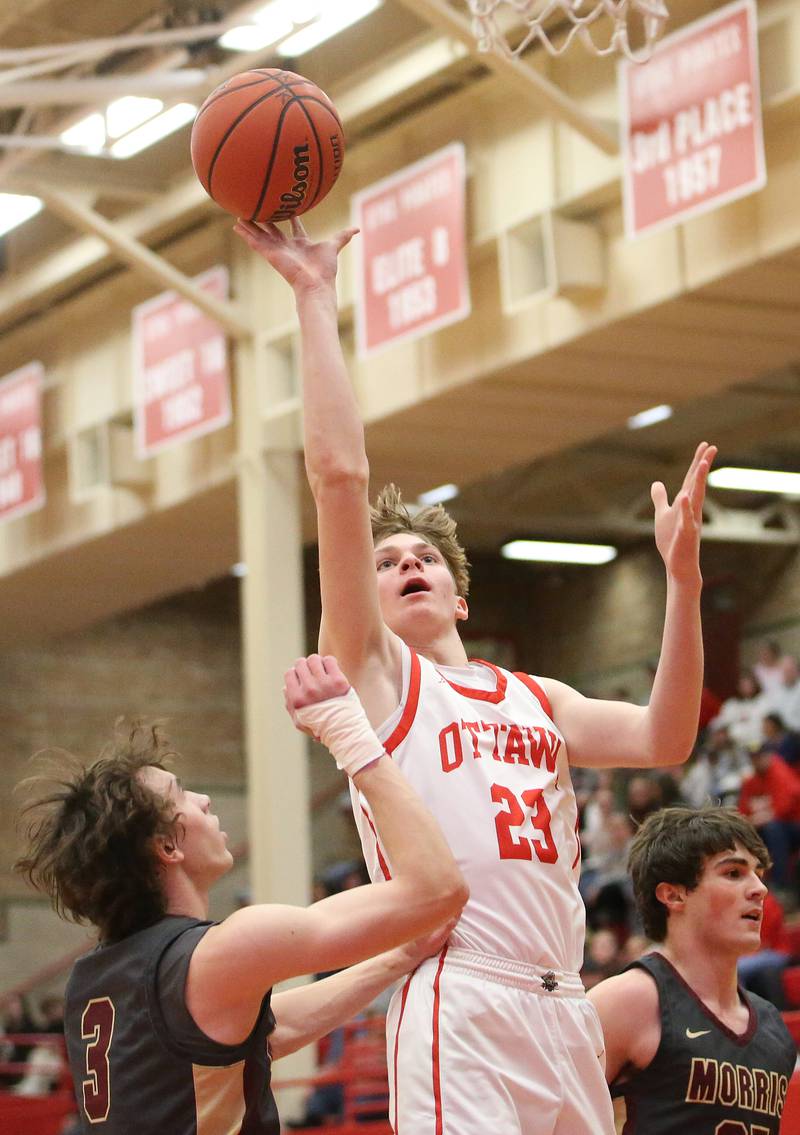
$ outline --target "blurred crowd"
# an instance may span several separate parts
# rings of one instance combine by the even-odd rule
[[[46,1095],[58,1086],[64,1067],[63,1045],[64,1019],[63,998],[56,996],[44,996],[33,1009],[20,995],[12,994],[5,998],[0,1015],[0,1089],[17,1095],[30,1096]]]
[[[762,951],[740,962],[741,983],[773,1001],[783,1010],[790,1007],[784,970],[799,963],[800,931],[793,935],[786,925],[800,908],[800,665],[796,656],[782,652],[778,644],[767,640],[760,645],[756,664],[740,673],[735,694],[723,700],[707,687],[703,692],[697,744],[687,765],[646,773],[630,770],[573,770],[580,813],[583,860],[580,887],[587,909],[587,944],[582,977],[587,987],[617,972],[649,947],[638,925],[626,866],[629,842],[641,820],[651,812],[677,803],[697,808],[709,801],[738,809],[752,821],[769,849],[772,862],[762,933]],[[614,696],[630,701],[625,690],[617,690]]]

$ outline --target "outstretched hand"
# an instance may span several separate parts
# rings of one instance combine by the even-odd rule
[[[331,698],[345,695],[350,688],[350,684],[333,656],[321,656],[316,653],[304,658],[298,659],[285,675],[284,683],[284,698],[287,709],[296,728],[311,735],[309,730],[299,724],[296,715],[297,711],[303,708]]]
[[[699,553],[703,506],[708,474],[718,450],[715,446],[702,442],[698,447],[680,489],[673,502],[669,503],[665,485],[656,481],[651,487],[651,496],[655,510],[655,539],[669,576],[679,582],[698,582],[700,577]]]
[[[284,233],[276,224],[270,222],[260,225],[250,221],[239,219],[234,227],[234,231],[254,251],[260,255],[279,272],[295,291],[311,290],[332,284],[336,276],[339,253],[359,230],[355,228],[344,229],[329,240],[314,242],[308,236],[301,221],[295,218],[290,221],[291,234]]]

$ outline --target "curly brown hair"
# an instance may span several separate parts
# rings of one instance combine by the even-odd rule
[[[699,884],[707,859],[724,851],[733,850],[737,843],[750,852],[764,871],[770,867],[769,853],[763,841],[751,823],[735,810],[708,805],[697,809],[682,807],[665,808],[651,814],[640,826],[630,845],[628,861],[636,902],[646,936],[653,941],[663,942],[667,935],[667,909],[654,893],[660,882],[683,885],[691,891]]]
[[[33,758],[45,769],[17,786],[26,799],[17,817],[27,849],[13,866],[36,888],[48,895],[56,912],[67,920],[95,925],[102,941],[117,941],[158,921],[166,912],[166,900],[161,881],[154,841],[159,834],[175,840],[180,827],[175,805],[148,788],[139,774],[147,766],[164,769],[175,754],[159,724],[119,719],[112,740],[103,748],[98,759],[87,766],[65,750],[46,750]]]
[[[390,535],[407,532],[417,534],[441,553],[455,582],[457,595],[466,598],[469,588],[469,565],[464,548],[457,539],[455,522],[440,504],[426,507],[412,515],[407,506],[403,503],[400,490],[393,484],[387,484],[379,494],[375,506],[370,509],[373,541],[376,545]]]

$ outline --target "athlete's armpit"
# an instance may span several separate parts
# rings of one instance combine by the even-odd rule
[[[660,1042],[661,1032],[658,991],[654,979],[642,969],[634,969],[601,982],[590,991],[588,995],[601,1020],[606,1046],[606,1079],[609,1084],[614,1083],[622,1073],[645,1069],[654,1058]]]

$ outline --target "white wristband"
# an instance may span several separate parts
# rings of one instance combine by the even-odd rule
[[[337,767],[343,770],[351,777],[384,754],[385,750],[368,721],[360,701],[354,689],[350,687],[346,694],[315,703],[295,711],[297,721],[312,732],[330,751],[336,760]]]

